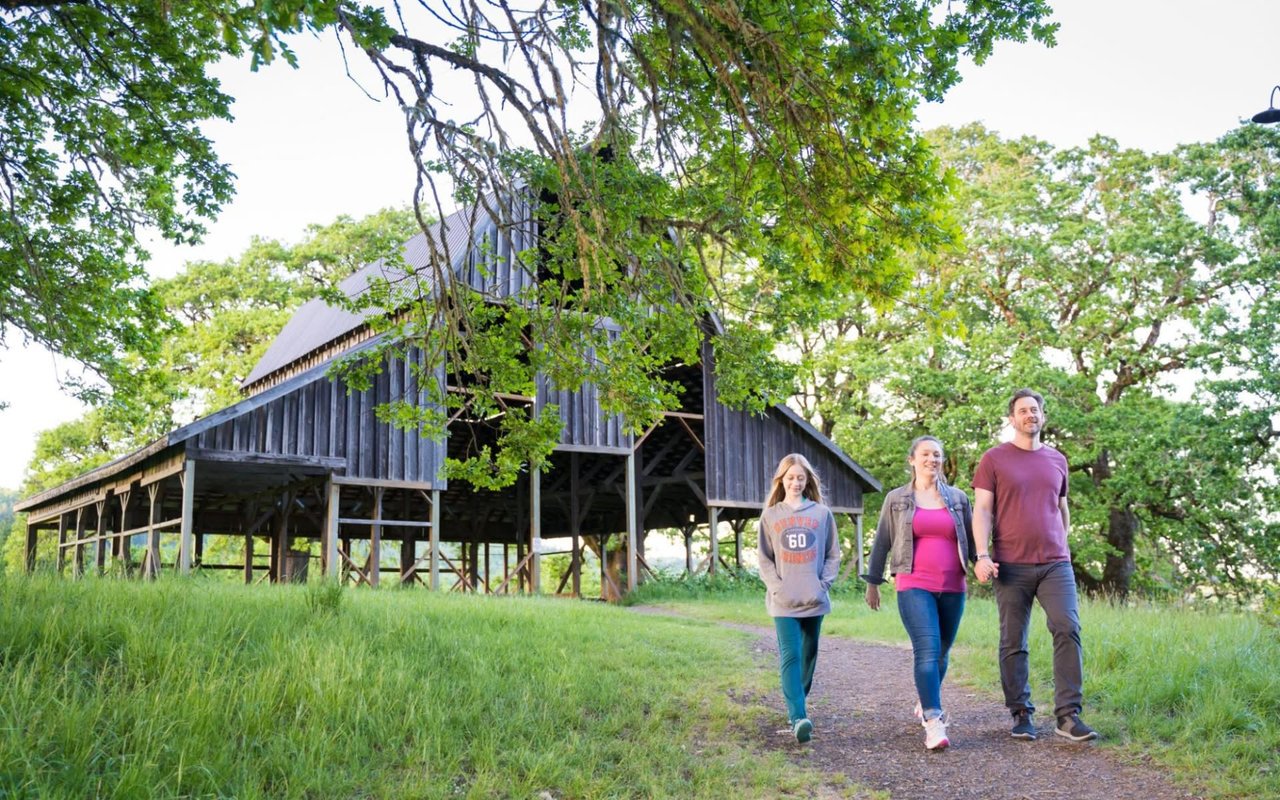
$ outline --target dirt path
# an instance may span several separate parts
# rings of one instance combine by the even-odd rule
[[[951,746],[934,753],[923,748],[923,730],[912,714],[915,697],[909,648],[875,645],[824,634],[808,712],[815,725],[814,739],[807,745],[797,745],[788,733],[779,733],[786,721],[781,691],[774,691],[760,701],[778,710],[777,717],[757,731],[762,749],[784,751],[791,759],[831,774],[836,785],[839,773],[860,786],[887,792],[893,800],[1150,800],[1196,800],[1197,796],[1172,787],[1155,768],[1143,764],[1140,755],[1091,743],[1074,743],[1053,734],[1051,716],[1037,714],[1038,739],[1032,742],[1011,739],[1009,732],[1011,721],[997,693],[980,692],[951,681],[961,676],[953,668],[942,693],[951,722],[948,729]],[[774,631],[763,627],[728,625],[757,635],[752,650],[769,668],[776,668],[777,651]]]

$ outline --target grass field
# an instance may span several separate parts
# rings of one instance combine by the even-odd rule
[[[813,797],[825,779],[827,794],[838,797],[852,787],[747,748],[757,726],[777,710],[732,700],[775,688],[773,665],[752,662],[741,633],[587,602],[443,595],[414,590],[352,591],[330,585],[250,587],[176,578],[152,584],[109,580],[68,581],[0,577],[0,797],[476,798]],[[1105,745],[1151,756],[1185,784],[1214,798],[1280,797],[1280,631],[1255,615],[1089,604],[1083,608],[1088,719],[1106,733]],[[636,598],[708,620],[768,624],[756,587],[703,582],[649,584]],[[996,695],[994,606],[973,598],[962,626],[952,671]],[[839,592],[823,633],[879,641],[905,641],[890,591],[881,613],[867,611],[858,591]],[[1035,697],[1049,698],[1049,641],[1039,621],[1032,640]]]
[[[1280,626],[1258,615],[1142,605],[1124,607],[1086,602],[1081,610],[1085,659],[1086,719],[1105,734],[1104,745],[1149,754],[1183,784],[1214,798],[1280,798]],[[766,624],[762,588],[736,588],[731,581],[702,582],[665,581],[644,586],[633,601],[661,605],[700,619]],[[971,684],[989,691],[994,702],[1001,703],[996,655],[998,640],[997,613],[991,599],[970,598],[953,653],[953,676],[964,674]],[[906,638],[891,591],[886,585],[881,612],[868,610],[858,589],[849,588],[835,594],[835,611],[824,620],[823,635],[838,635],[872,641],[906,643]],[[1052,698],[1051,641],[1037,606],[1031,636],[1033,698],[1044,707]]]
[[[730,699],[771,685],[773,671],[751,662],[740,634],[706,624],[690,635],[689,624],[595,603],[441,595],[420,591],[340,591],[333,587],[245,587],[196,581],[127,582],[8,578],[0,587],[0,796],[22,798],[455,798],[738,797],[811,796],[821,777],[743,747],[762,710]]]

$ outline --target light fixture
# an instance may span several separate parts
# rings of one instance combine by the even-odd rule
[[[1280,122],[1280,109],[1275,108],[1275,102],[1276,92],[1280,90],[1280,84],[1272,88],[1269,108],[1256,114],[1252,117],[1252,121],[1256,123],[1265,124]]]

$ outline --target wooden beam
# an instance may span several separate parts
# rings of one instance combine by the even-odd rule
[[[638,515],[637,493],[639,489],[637,481],[638,477],[636,467],[636,455],[634,451],[627,456],[626,471],[627,559],[627,588],[628,592],[634,591],[637,585],[636,564],[637,529],[639,520]]]
[[[516,566],[514,571],[492,592],[495,594],[503,593],[513,577],[517,576],[522,574],[526,568],[530,568],[530,560],[536,556],[536,552],[531,550]]]
[[[350,557],[345,551],[339,550],[340,557],[348,566],[351,573],[355,575],[357,582],[357,586],[362,582],[371,586],[375,585],[371,581],[369,577]]]
[[[747,520],[743,519],[739,519],[731,521],[731,527],[734,533],[735,539],[735,550],[734,554],[736,569],[741,570],[743,566],[742,555],[742,542],[743,534]]]
[[[143,576],[154,581],[160,575],[160,535],[159,530],[156,526],[158,513],[163,509],[157,507],[157,498],[162,487],[161,483],[152,483],[146,487],[149,499],[148,514],[147,547],[143,569]]]
[[[430,554],[430,589],[434,591],[439,589],[440,528],[441,510],[440,504],[441,500],[441,494],[439,490],[432,490],[431,495],[431,501]]]
[[[430,491],[436,488],[432,482],[426,481],[412,481],[350,477],[334,473],[331,478],[334,483],[345,486],[357,486],[369,488],[377,487],[393,489],[404,489],[424,491]]]
[[[571,453],[570,459],[570,529],[572,544],[571,568],[568,574],[572,579],[572,593],[574,597],[581,597],[581,555],[580,527],[581,521],[580,496],[580,455],[576,453]],[[563,589],[564,581],[562,581],[557,593]]]
[[[382,538],[382,530],[381,521],[385,488],[377,485],[373,488],[374,500],[374,514],[373,519],[369,521],[370,525],[370,552],[369,559],[370,585],[374,588],[379,587],[380,561]]]
[[[426,521],[410,520],[383,519],[369,518],[351,518],[343,517],[338,519],[339,524],[367,525],[371,526],[376,525],[380,528],[391,528],[395,527],[410,528],[427,528],[431,527],[431,523]]]
[[[864,574],[863,555],[864,551],[863,540],[863,515],[860,513],[850,515],[854,518],[856,530],[857,566],[857,574],[860,575]],[[968,565],[961,565],[967,567]]]
[[[76,543],[73,555],[73,576],[78,579],[84,575],[84,543],[85,517],[86,507],[83,506],[75,510],[76,518],[74,529],[74,538]]]
[[[254,537],[252,531],[244,533],[244,560],[243,567],[245,584],[249,585],[253,583],[253,578],[254,566],[253,562],[254,556]]]
[[[57,538],[58,544],[55,557],[56,561],[56,570],[60,576],[65,570],[65,555],[64,550],[67,543],[67,516],[65,512],[58,516]]]
[[[179,560],[179,573],[185,575],[190,574],[193,561],[194,541],[194,505],[195,483],[195,462],[187,459],[179,476],[182,493]]]
[[[335,579],[339,577],[340,569],[338,552],[339,524],[340,485],[332,480],[332,475],[326,486],[326,510],[323,542],[324,563],[324,573],[326,577]]]
[[[530,587],[530,592],[535,595],[540,592],[540,556],[538,551],[541,544],[541,473],[540,469],[530,467],[530,516],[529,539],[529,552],[527,559],[529,563]]]
[[[29,575],[33,573],[35,568],[37,541],[37,529],[35,523],[27,523],[26,528],[25,557],[24,560],[25,572]]]
[[[100,576],[105,572],[105,568],[108,543],[105,538],[107,521],[106,514],[107,501],[103,499],[95,503],[97,519],[95,538],[95,563],[97,572]]]
[[[119,533],[116,543],[117,547],[117,556],[121,562],[123,571],[127,575],[132,568],[132,560],[131,545],[129,534]],[[131,491],[126,489],[115,494],[120,501],[121,521],[118,531],[123,533],[127,526],[127,511],[131,496]]]
[[[461,568],[453,563],[442,551],[439,556],[454,574],[458,576],[461,583],[465,589],[474,592],[475,588],[469,580],[467,576],[465,568]]]
[[[716,565],[718,558],[718,537],[719,511],[717,507],[713,506],[708,507],[710,550],[710,559],[708,569],[708,575],[714,575],[716,571]]]
[[[705,453],[706,449],[705,445],[693,430],[684,417],[680,417],[677,419],[687,434],[693,441],[696,447],[701,451]]]
[[[685,476],[685,483],[695,496],[700,504],[704,506],[708,506],[707,497],[703,490],[691,476]]]

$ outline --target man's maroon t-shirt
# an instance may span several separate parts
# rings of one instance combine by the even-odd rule
[[[1037,564],[1069,560],[1070,554],[1058,500],[1068,494],[1067,460],[1053,447],[1043,446],[1037,450],[1023,450],[1010,441],[989,449],[982,457],[972,482],[973,488],[991,491],[995,498],[993,540],[989,545],[992,559],[998,562]]]

